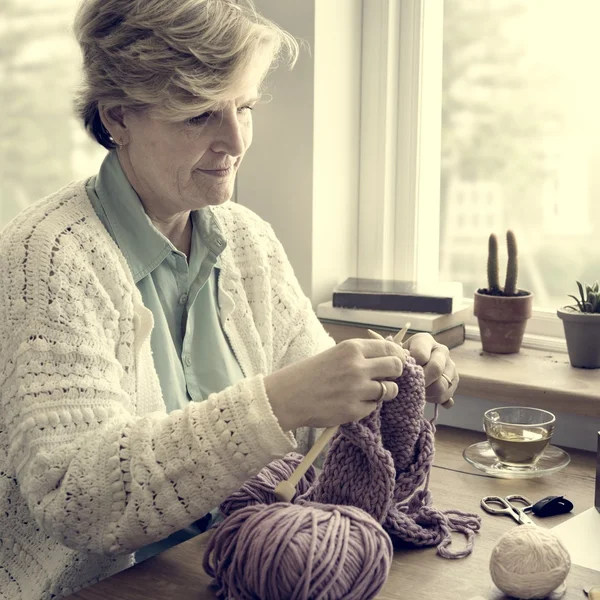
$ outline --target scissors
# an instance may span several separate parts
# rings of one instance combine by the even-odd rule
[[[481,499],[480,506],[487,512],[493,515],[507,515],[513,518],[519,524],[536,525],[527,515],[525,511],[531,511],[533,504],[529,499],[521,495],[515,494],[504,497],[496,496],[487,496]],[[522,506],[513,503],[518,501]]]

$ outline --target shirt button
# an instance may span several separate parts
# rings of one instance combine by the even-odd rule
[[[216,244],[220,247],[222,247],[224,243],[224,242],[221,238],[217,238],[216,240]]]
[[[192,363],[192,358],[188,355],[187,354],[184,358],[184,362],[187,367],[191,367]]]
[[[187,294],[182,294],[179,299],[179,303],[182,305],[185,305],[187,302],[188,298]]]

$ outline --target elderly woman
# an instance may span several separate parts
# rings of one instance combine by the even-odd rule
[[[311,438],[309,427],[332,426],[364,417],[383,399],[393,399],[399,390],[392,380],[401,374],[406,352],[398,345],[384,340],[350,340],[336,346],[318,322],[270,225],[246,208],[230,201],[235,175],[252,140],[252,111],[266,73],[278,61],[294,62],[298,46],[291,36],[255,12],[251,4],[225,0],[85,0],[76,16],[75,31],[83,53],[85,82],[78,98],[78,111],[89,133],[109,151],[96,177],[71,184],[24,211],[1,233],[0,249],[0,598],[31,600],[57,598],[133,564],[136,551],[139,559],[208,528],[213,508],[271,460],[293,450],[304,451]],[[446,348],[422,335],[408,349],[426,367],[429,399],[442,402],[452,395],[458,379]]]

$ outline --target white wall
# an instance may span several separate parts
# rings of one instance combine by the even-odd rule
[[[254,142],[245,159],[238,176],[237,201],[249,207],[270,222],[285,248],[303,289],[314,304],[329,299],[333,285],[356,273],[356,254],[358,199],[358,160],[359,156],[361,23],[362,5],[361,0],[256,0],[259,11],[307,43],[293,71],[278,70],[270,76],[267,91],[273,95],[271,103],[254,111]]]
[[[307,43],[294,70],[290,72],[280,69],[271,76],[268,89],[273,98],[269,105],[260,107],[254,112],[255,138],[238,176],[237,199],[270,222],[286,250],[304,291],[314,304],[331,299],[331,291],[335,284],[356,273],[357,264],[358,178],[360,115],[360,83],[362,2],[358,0],[256,0],[256,6],[264,14]],[[557,413],[557,427],[553,440],[556,444],[595,451],[600,420]],[[475,398],[457,397],[455,407],[451,411],[440,410],[439,423],[480,431],[483,413],[498,403]]]

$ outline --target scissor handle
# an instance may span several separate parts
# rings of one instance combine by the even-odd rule
[[[531,509],[533,505],[531,501],[527,497],[517,494],[507,495],[504,499],[515,509],[527,512]],[[513,501],[519,502],[523,504],[523,506],[517,506],[513,505]]]
[[[483,509],[487,512],[491,514],[510,514],[516,517],[515,510],[508,502],[505,498],[498,496],[486,496],[481,499],[480,504]],[[494,506],[495,503],[501,506],[501,508]]]

